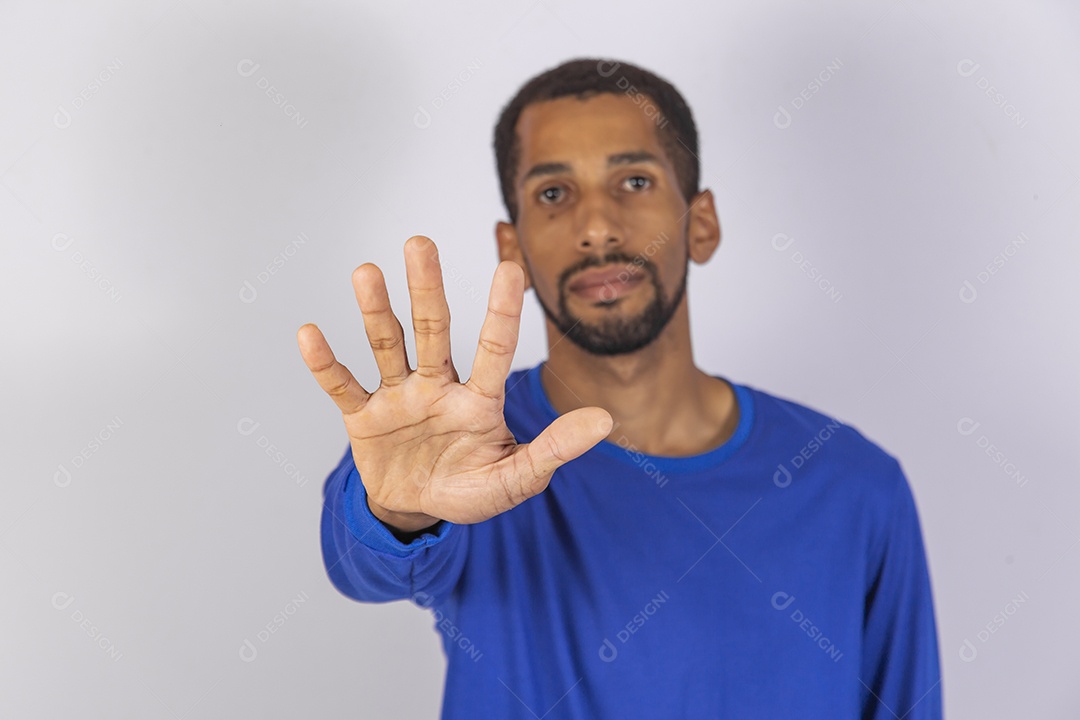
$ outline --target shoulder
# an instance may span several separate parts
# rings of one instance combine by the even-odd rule
[[[839,419],[815,407],[755,388],[748,388],[752,394],[757,414],[754,431],[759,449],[767,454],[774,481],[780,488],[791,488],[798,497],[820,509],[832,507],[849,522],[861,528],[870,558],[879,555],[888,537],[895,532],[909,533],[918,529],[918,522],[913,493],[900,461],[890,452],[851,423]]]
[[[889,505],[906,482],[899,460],[880,443],[869,437],[850,421],[843,420],[818,407],[781,395],[743,384],[753,398],[755,418],[754,434],[758,445],[775,457],[779,471],[796,475],[803,471],[814,471],[827,477],[830,485],[835,488],[858,493],[876,504]]]

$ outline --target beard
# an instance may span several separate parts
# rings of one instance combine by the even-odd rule
[[[562,272],[558,282],[558,312],[553,312],[536,292],[536,297],[545,315],[565,337],[585,351],[595,355],[612,356],[634,352],[653,342],[667,325],[685,294],[689,261],[678,286],[670,299],[665,300],[665,293],[655,265],[645,257],[634,258],[618,252],[612,252],[600,259],[590,257]],[[635,317],[607,317],[594,324],[587,323],[569,311],[567,283],[570,277],[586,268],[617,263],[625,264],[628,268],[640,263],[635,272],[644,272],[653,288],[653,300]],[[622,297],[609,301],[598,301],[597,304],[608,306],[622,302]]]

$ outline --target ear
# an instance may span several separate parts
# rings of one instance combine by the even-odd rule
[[[700,264],[707,262],[719,245],[721,238],[720,226],[711,190],[705,189],[695,196],[689,208],[688,233],[688,255],[695,263]]]
[[[517,263],[523,269],[525,280],[525,288],[526,292],[532,285],[529,269],[521,249],[515,225],[500,220],[496,225],[495,231],[498,253],[500,261],[509,260]]]

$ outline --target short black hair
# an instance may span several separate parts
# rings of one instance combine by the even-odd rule
[[[660,143],[674,166],[681,191],[688,204],[698,192],[700,173],[697,131],[690,108],[678,90],[669,82],[649,71],[626,62],[599,58],[577,58],[550,69],[530,79],[504,107],[495,128],[494,147],[503,200],[512,222],[516,224],[518,212],[514,184],[520,158],[520,143],[516,133],[517,122],[526,105],[568,96],[586,99],[598,93],[624,94],[634,100],[651,119],[654,115]]]

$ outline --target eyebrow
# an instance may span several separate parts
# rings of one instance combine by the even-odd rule
[[[662,164],[661,160],[653,153],[642,150],[619,153],[608,156],[606,166],[611,167],[619,165],[647,162]],[[550,162],[535,165],[523,176],[519,184],[523,184],[532,178],[573,171],[571,165],[561,162]]]

